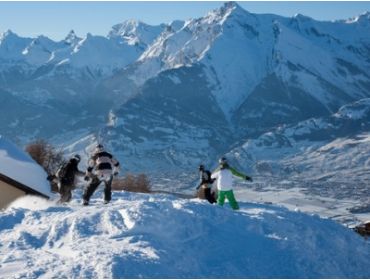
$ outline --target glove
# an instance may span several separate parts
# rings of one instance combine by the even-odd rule
[[[253,182],[253,179],[251,177],[247,176],[246,175],[245,180],[252,182]]]
[[[89,176],[85,176],[84,179],[85,181],[89,181],[90,177]]]

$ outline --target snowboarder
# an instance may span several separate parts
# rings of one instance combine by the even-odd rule
[[[103,145],[99,144],[96,148],[88,163],[88,166],[85,178],[86,181],[91,180],[90,184],[85,188],[83,195],[83,205],[88,205],[90,198],[98,187],[102,181],[105,185],[104,192],[104,203],[106,204],[110,202],[111,198],[111,187],[112,181],[114,176],[118,175],[119,169],[119,162],[109,153],[104,149]]]
[[[251,177],[244,175],[233,168],[229,165],[226,158],[222,157],[219,161],[219,168],[215,170],[211,176],[212,179],[216,179],[217,181],[218,196],[217,203],[222,206],[224,204],[225,198],[227,198],[231,207],[235,210],[239,209],[239,206],[234,196],[233,189],[232,190],[233,184],[233,180],[232,175],[242,178],[249,181],[253,181]]]
[[[196,188],[198,191],[201,187],[204,192],[205,197],[208,201],[208,202],[212,204],[216,202],[215,196],[214,193],[211,192],[211,186],[214,181],[214,179],[211,179],[211,173],[210,171],[205,169],[204,165],[200,165],[199,167],[200,181],[197,187]]]
[[[85,173],[78,169],[78,165],[81,159],[81,158],[77,153],[67,162],[62,165],[58,170],[54,176],[49,176],[49,179],[57,179],[58,188],[58,192],[59,192],[61,196],[57,203],[64,203],[69,202],[72,198],[72,190],[75,189],[75,182],[76,176],[84,176]]]

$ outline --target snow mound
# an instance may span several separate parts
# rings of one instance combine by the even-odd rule
[[[50,185],[46,179],[47,175],[45,171],[28,155],[13,144],[5,139],[0,135],[0,173],[35,190],[42,194],[46,195],[48,198],[53,196],[50,189]]]
[[[350,230],[332,221],[270,205],[241,203],[241,211],[232,211],[228,206],[222,207],[211,205],[198,199],[186,200],[167,195],[137,194],[123,192],[113,194],[113,201],[109,206],[103,204],[97,193],[89,207],[82,207],[79,200],[74,200],[71,205],[63,206],[50,205],[46,208],[43,202],[39,207],[23,207],[30,198],[27,197],[0,214],[0,275],[5,278],[347,278],[370,278],[370,268],[367,263],[370,257],[369,243]]]

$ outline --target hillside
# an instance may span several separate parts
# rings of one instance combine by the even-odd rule
[[[14,202],[11,207],[0,213],[0,274],[2,278],[370,278],[370,269],[368,262],[370,255],[370,244],[349,229],[332,221],[271,205],[241,202],[241,210],[236,212],[227,207],[213,206],[197,199],[186,200],[167,195],[122,193],[114,193],[114,198],[111,204],[107,206],[102,204],[101,193],[96,195],[90,207],[81,207],[79,198],[68,205],[62,206],[37,198],[27,197]]]

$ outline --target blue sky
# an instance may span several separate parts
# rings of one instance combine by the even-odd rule
[[[205,15],[208,11],[221,6],[224,2],[202,1],[193,2],[169,1],[154,1],[146,2],[142,1],[106,2],[34,2],[30,1],[24,2],[0,2],[0,33],[9,29],[21,36],[34,37],[43,34],[55,40],[62,40],[70,30],[74,29],[78,36],[82,37],[89,32],[95,35],[107,35],[112,25],[134,18],[150,24],[166,23],[176,19],[186,19],[199,17]],[[370,10],[370,2],[363,1],[325,2],[321,1],[317,2],[293,1],[284,2],[276,1],[267,2],[261,1],[243,1],[237,3],[245,9],[253,13],[271,13],[291,17],[297,12],[319,20],[325,20],[346,19]]]

